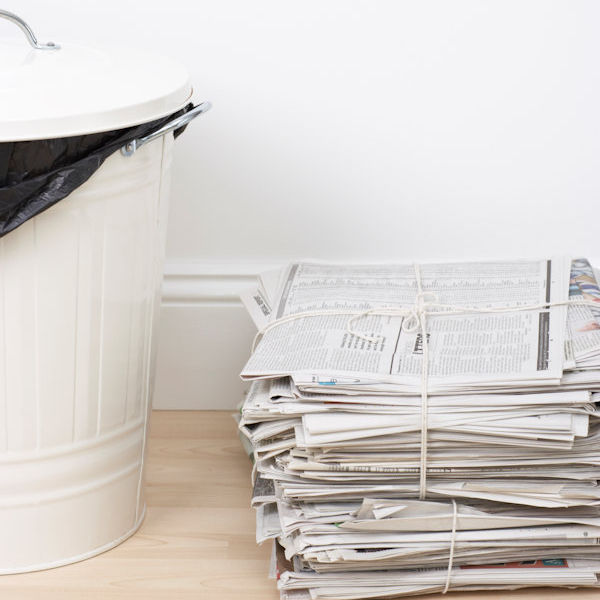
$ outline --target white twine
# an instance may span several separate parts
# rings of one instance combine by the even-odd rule
[[[453,515],[451,536],[450,540],[449,555],[446,580],[444,588],[441,594],[446,594],[450,588],[454,557],[456,539],[458,515],[458,511],[456,501],[452,498],[453,510]]]
[[[428,404],[429,355],[429,346],[427,338],[427,324],[426,320],[427,314],[425,296],[423,292],[422,285],[420,267],[416,263],[414,266],[417,285],[417,293],[414,311],[414,315],[409,316],[408,332],[413,326],[415,329],[420,326],[422,339],[422,350],[423,356],[422,361],[421,384],[421,426],[419,484],[419,496],[422,500],[426,498],[427,492],[428,415],[429,411]]]

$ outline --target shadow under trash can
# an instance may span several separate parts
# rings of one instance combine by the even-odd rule
[[[171,155],[174,137],[191,119],[211,107],[207,102],[194,106],[187,72],[177,64],[146,52],[120,49],[102,50],[72,45],[40,44],[27,24],[14,14],[0,11],[23,30],[26,38],[0,42],[0,255],[0,575],[42,569],[79,561],[113,547],[136,531],[144,517],[143,470],[146,433],[152,393],[155,351],[153,341],[163,263]]]

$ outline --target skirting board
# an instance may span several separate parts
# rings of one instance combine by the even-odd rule
[[[190,262],[168,262],[165,268],[161,312],[157,338],[157,365],[153,404],[156,409],[233,409],[240,401],[247,386],[240,381],[239,374],[249,355],[252,341],[256,330],[238,297],[240,291],[254,285],[258,273],[278,265],[259,263]]]

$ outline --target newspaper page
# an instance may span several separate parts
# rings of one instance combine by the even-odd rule
[[[598,303],[598,310],[585,306],[578,306],[576,302],[569,306],[568,321],[571,337],[571,342],[576,359],[591,357],[600,352],[600,291],[593,268],[586,259],[577,259],[572,262],[569,294],[569,298],[573,300],[579,299]]]
[[[404,316],[370,314],[355,320],[354,330],[375,340],[371,342],[349,332],[350,311],[364,311],[375,308],[411,308],[415,301],[417,285],[414,265],[348,265],[297,263],[289,266],[274,307],[273,319],[310,311],[324,311],[317,316],[305,317],[281,324],[266,332],[242,373],[244,379],[291,375],[296,380],[326,385],[389,382],[415,390],[420,389],[423,346],[422,332],[407,333],[403,327]],[[427,335],[430,359],[429,389],[470,385],[496,385],[513,382],[559,381],[563,369],[566,320],[566,307],[497,313],[429,315]],[[420,265],[422,289],[439,303],[456,307],[495,308],[528,306],[568,300],[570,263],[566,258],[549,260],[428,264]]]

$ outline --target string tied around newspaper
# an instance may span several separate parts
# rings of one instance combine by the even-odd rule
[[[326,316],[349,316],[345,329],[348,334],[374,344],[382,340],[381,336],[368,335],[355,329],[357,321],[369,316],[382,316],[403,317],[401,329],[407,333],[417,333],[421,336],[422,360],[420,392],[421,397],[420,426],[419,497],[422,501],[427,497],[429,389],[429,344],[427,327],[428,317],[435,316],[448,316],[464,314],[498,314],[541,310],[570,305],[585,306],[600,311],[600,306],[597,302],[574,298],[561,301],[551,301],[534,304],[513,305],[502,307],[483,307],[451,305],[440,303],[436,293],[423,290],[421,271],[419,264],[414,264],[416,291],[414,303],[410,307],[387,306],[371,308],[366,310],[336,309],[323,309],[300,312],[281,317],[269,323],[255,335],[252,347],[254,352],[260,339],[269,331],[287,323],[306,318]]]
[[[417,292],[413,306],[408,308],[397,308],[369,309],[353,316],[349,320],[347,326],[348,333],[372,343],[377,343],[381,338],[377,336],[369,336],[354,329],[356,321],[368,315],[392,315],[405,317],[401,327],[406,333],[418,333],[421,337],[422,361],[420,389],[421,401],[419,488],[419,499],[424,500],[427,496],[427,489],[429,417],[429,341],[427,327],[427,316],[435,316],[469,314],[497,314],[540,310],[569,305],[588,306],[597,310],[600,308],[597,303],[585,300],[571,299],[533,304],[503,307],[479,307],[450,305],[440,303],[436,293],[424,291],[420,266],[415,263],[414,268]]]
[[[436,293],[423,290],[421,270],[418,264],[414,264],[416,287],[415,301],[411,307],[380,307],[364,310],[348,310],[342,309],[309,311],[288,315],[273,321],[255,335],[252,349],[254,350],[260,338],[270,330],[283,324],[308,317],[343,315],[349,316],[346,327],[347,333],[371,343],[375,344],[381,341],[382,337],[367,335],[354,329],[357,321],[369,316],[396,316],[404,318],[400,328],[407,333],[417,333],[421,336],[422,362],[420,391],[421,395],[421,402],[419,488],[419,499],[424,500],[427,496],[429,390],[429,344],[427,326],[427,316],[434,316],[468,314],[494,314],[541,310],[570,305],[585,306],[598,310],[600,306],[595,302],[577,299],[547,302],[537,304],[502,307],[486,307],[482,308],[470,306],[465,307],[440,303]],[[450,590],[455,550],[458,522],[458,510],[456,500],[452,497],[452,525],[450,533],[449,554],[445,583],[441,592],[445,594]]]

